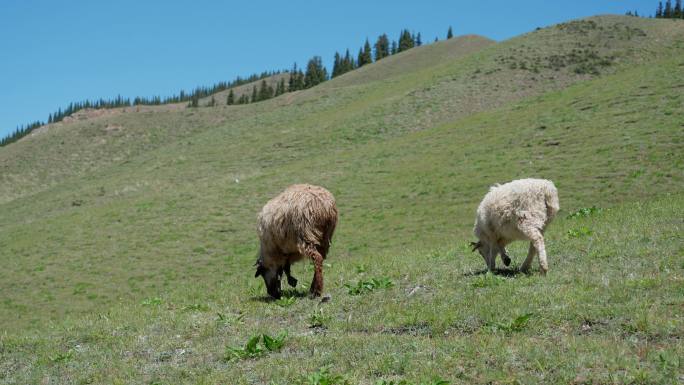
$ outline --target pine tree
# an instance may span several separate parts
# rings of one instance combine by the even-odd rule
[[[379,36],[374,46],[375,52],[375,61],[381,60],[381,59],[390,55],[390,45],[389,40],[386,34],[382,34],[384,35]]]
[[[349,49],[346,49],[344,57],[342,59],[342,69],[343,73],[349,72],[350,71],[356,68],[356,60],[355,56],[350,53]]]
[[[420,46],[422,45],[422,41],[420,32],[417,33],[415,41],[415,46]]]
[[[214,97],[212,94],[212,96],[209,103],[208,104],[209,107],[212,107],[216,105],[216,102]]]
[[[259,91],[258,96],[259,101],[261,101],[269,99],[273,97],[273,95],[274,91],[272,87],[266,83],[266,80],[262,80],[261,82]]]
[[[309,60],[304,78],[304,88],[309,88],[317,85],[327,80],[327,71],[323,65],[322,60],[320,56],[315,56]]]
[[[449,26],[449,27],[446,38],[449,39],[453,38],[453,31],[451,26]]]
[[[229,105],[233,105],[235,101],[234,92],[232,88],[231,88],[227,97],[227,101],[226,104]]]
[[[655,16],[657,18],[662,18],[663,16],[663,5],[661,0],[658,5],[658,7],[656,11]]]
[[[400,34],[399,41],[398,52],[402,52],[407,50],[414,47],[414,39],[410,32],[407,30],[403,30]]]
[[[304,75],[301,69],[294,74],[295,78],[294,86],[293,91],[296,90],[300,90],[304,88]]]
[[[339,52],[335,52],[334,60],[333,64],[332,73],[331,77],[333,78],[340,75],[341,73],[341,58]]]
[[[278,96],[283,94],[286,92],[285,89],[285,82],[284,78],[281,78],[277,85],[275,93],[275,96]]]
[[[252,92],[251,103],[254,103],[259,101],[258,98],[258,94],[256,85],[254,85],[253,88]]]
[[[341,60],[341,63],[340,74],[345,73],[349,71],[351,66],[350,59],[349,51],[347,48],[345,55]]]
[[[199,99],[200,97],[198,92],[194,92],[190,100],[189,107],[195,108],[199,107]]]
[[[372,63],[372,50],[369,42],[367,38],[366,40],[363,49],[359,51],[358,63],[357,63],[359,67],[363,66],[364,65]]]
[[[673,12],[673,17],[678,19],[681,18],[682,18],[682,1],[680,0],[676,0],[675,6]]]
[[[671,0],[667,0],[666,3],[665,8],[663,12],[663,17],[666,18],[672,18],[673,16],[673,11],[672,7]]]
[[[393,55],[397,53],[397,43],[396,41],[392,41],[390,50],[390,54]]]
[[[295,63],[291,72],[290,73],[290,78],[288,84],[288,92],[304,89],[304,76],[300,69],[298,69],[296,63]]]
[[[290,72],[290,76],[288,82],[288,89],[291,91],[295,90],[294,85],[296,75],[297,71],[297,65],[298,64],[294,63],[293,68]]]
[[[356,64],[348,49],[347,48],[344,58],[341,59],[340,71],[339,71],[338,75],[348,72],[356,68]]]

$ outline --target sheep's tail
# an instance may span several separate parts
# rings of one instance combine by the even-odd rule
[[[256,261],[254,266],[259,266],[257,265],[263,264],[264,259],[263,252],[263,247],[260,245],[256,255]]]
[[[495,190],[502,185],[498,183],[494,183],[494,184],[490,186],[489,191],[490,192],[494,191]]]
[[[323,238],[321,244],[321,253],[324,259],[326,258],[327,254],[332,243],[332,236],[335,230],[336,226],[336,219],[332,219],[328,224],[328,225],[324,231]]]
[[[547,220],[549,221],[555,217],[557,213],[560,209],[558,194],[557,190],[552,183],[551,187],[545,191],[545,202],[547,214]]]

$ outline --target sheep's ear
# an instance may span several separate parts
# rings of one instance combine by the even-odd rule
[[[476,251],[478,249],[482,246],[482,242],[480,241],[476,242],[470,242],[470,246],[472,247],[472,252]]]

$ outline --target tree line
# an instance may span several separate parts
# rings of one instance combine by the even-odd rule
[[[0,139],[0,147],[15,142],[23,137],[27,135],[32,131],[37,128],[44,125],[45,123],[40,121],[36,121],[31,123],[24,125],[19,126],[12,132],[5,137]]]
[[[684,19],[684,11],[682,5],[682,0],[676,0],[673,6],[672,0],[667,0],[664,5],[662,1],[659,1],[654,15],[650,17],[669,19]],[[630,16],[640,17],[639,13],[636,11],[627,11],[625,15]]]
[[[124,98],[120,95],[112,99],[88,100],[70,103],[67,107],[49,114],[47,122],[37,121],[17,127],[15,131],[0,140],[0,147],[14,142],[27,135],[33,130],[45,124],[55,123],[83,109],[95,109],[125,107],[141,105],[159,105],[175,103],[188,102],[188,107],[200,107],[200,99],[212,96],[206,106],[214,106],[220,103],[215,97],[218,92],[230,90],[225,100],[226,105],[245,104],[263,101],[286,93],[310,88],[345,73],[423,44],[421,34],[415,34],[406,29],[402,29],[397,40],[392,40],[384,33],[377,38],[372,46],[367,38],[354,56],[347,48],[343,56],[339,52],[335,53],[331,72],[329,73],[320,56],[314,56],[308,60],[305,70],[294,64],[291,70],[283,71],[267,71],[245,77],[238,76],[232,81],[223,81],[208,87],[198,87],[190,92],[182,90],[177,94],[163,98],[159,96],[147,97]],[[235,87],[249,83],[255,83],[260,80],[260,83],[253,86],[251,94],[245,92],[237,98],[234,92]],[[289,73],[289,79],[282,78],[275,84],[275,88],[265,80],[280,73]],[[445,38],[450,39],[454,36],[450,25]]]
[[[356,56],[351,54],[348,48],[343,56],[338,52],[335,53],[331,75],[331,79],[355,69],[382,59],[391,55],[422,45],[421,33],[414,34],[410,33],[408,29],[404,29],[400,33],[398,41],[390,41],[386,34],[379,35],[372,48],[368,38],[365,43],[360,47]],[[449,33],[446,38],[450,38]]]
[[[667,0],[664,7],[662,1],[660,1],[656,10],[655,16],[656,18],[677,19],[684,19],[684,14],[682,10],[682,0],[676,0],[674,7],[671,0]]]
[[[111,99],[88,100],[77,102],[73,102],[63,109],[61,107],[56,111],[49,114],[46,123],[39,120],[25,125],[20,125],[12,132],[5,137],[0,139],[0,147],[15,142],[28,134],[34,129],[43,125],[62,121],[64,118],[84,109],[94,109],[127,107],[141,105],[158,105],[187,102],[191,104],[196,103],[199,99],[234,87],[253,82],[281,73],[283,71],[266,71],[259,74],[253,74],[247,77],[237,76],[233,81],[225,81],[219,82],[211,86],[198,87],[189,92],[182,90],[177,94],[163,98],[159,96],[147,97],[136,97],[132,100],[119,95]]]
[[[397,40],[390,41],[389,37],[385,34],[380,35],[372,46],[367,38],[354,56],[347,48],[343,55],[339,51],[335,52],[330,73],[324,65],[320,56],[313,56],[307,63],[304,70],[295,63],[289,71],[289,79],[286,86],[283,78],[274,89],[263,81],[258,89],[254,84],[251,97],[244,92],[237,100],[232,90],[228,94],[226,104],[244,104],[262,101],[289,92],[301,90],[313,87],[321,83],[363,66],[423,44],[421,33],[412,33],[407,29],[402,29]],[[453,36],[452,27],[449,28],[445,37],[450,40]],[[195,107],[199,106],[198,101],[190,106]],[[210,102],[210,106],[215,104]]]

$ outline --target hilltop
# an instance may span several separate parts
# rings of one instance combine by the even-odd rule
[[[151,108],[77,119],[0,149],[0,260],[6,268],[0,271],[0,325],[12,333],[0,336],[2,371],[9,382],[39,382],[48,376],[66,382],[187,382],[292,383],[326,365],[354,383],[374,383],[379,379],[427,381],[434,375],[457,382],[609,382],[672,382],[681,370],[675,358],[682,355],[681,276],[684,149],[682,139],[684,68],[684,22],[601,15],[548,27],[499,43],[477,36],[466,36],[411,49],[335,78],[316,87],[250,105],[170,109]],[[252,265],[256,251],[255,215],[264,202],[291,183],[311,182],[329,187],[339,202],[340,222],[325,272],[332,303],[322,305],[303,298],[281,306],[264,300],[263,282],[253,279]],[[552,178],[560,190],[562,212],[546,236],[551,270],[548,276],[480,275],[483,262],[469,251],[474,210],[490,184],[528,176]],[[277,334],[285,329],[289,334],[284,351],[235,363],[222,360],[226,346],[240,346],[257,333]],[[395,286],[362,296],[350,296],[345,285],[372,278],[388,278]],[[322,307],[325,328],[309,328],[313,307]],[[302,284],[310,280],[310,267],[300,263],[294,269]],[[527,246],[518,243],[510,252],[519,265]],[[597,208],[585,217],[568,215],[593,205]]]
[[[225,104],[230,90],[234,92],[235,101],[244,95],[248,97],[252,95],[253,90],[256,86],[258,90],[263,80],[269,87],[276,89],[278,82],[283,81],[287,82],[289,80],[290,74],[286,72],[282,73],[276,74],[257,81],[253,82],[230,88],[230,89],[216,93],[210,96],[200,99],[199,104],[200,106],[207,107],[213,97],[217,104]]]

